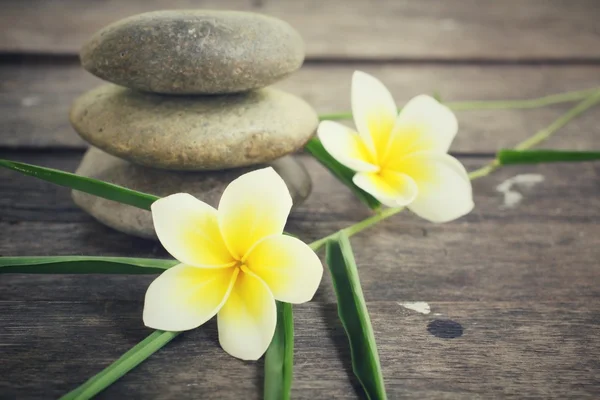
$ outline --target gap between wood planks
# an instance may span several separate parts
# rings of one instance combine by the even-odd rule
[[[443,101],[518,99],[529,99],[569,91],[599,87],[600,66],[579,66],[491,65],[487,66],[469,65],[435,65],[421,66],[386,63],[346,65],[342,63],[307,63],[304,67],[275,86],[303,98],[322,114],[350,110],[350,85],[352,73],[358,68],[378,77],[389,87],[399,105],[403,104],[414,95],[439,92]],[[78,96],[103,82],[81,68],[76,60],[56,64],[51,57],[39,62],[19,61],[0,64],[0,92],[3,99],[0,115],[3,124],[0,131],[0,148],[7,150],[26,150],[35,148],[54,149],[84,149],[86,145],[73,130],[68,119],[69,107]],[[498,110],[458,111],[460,130],[450,150],[456,154],[489,155],[504,147],[509,147],[547,125],[573,105],[565,103],[542,108],[523,110]],[[581,150],[598,147],[597,121],[593,113],[586,113],[543,145],[548,148]]]
[[[600,65],[600,57],[568,57],[559,59],[551,58],[538,58],[534,59],[518,58],[444,58],[426,57],[422,58],[406,57],[375,58],[361,57],[354,57],[350,58],[342,57],[314,56],[304,60],[304,66],[317,65],[333,66],[340,65],[378,65],[387,64],[410,65],[447,65],[458,66],[462,65],[471,66],[545,66],[571,66]],[[64,64],[79,64],[79,55],[71,53],[16,52],[0,52],[0,63],[7,64],[19,64],[30,63],[41,64],[45,63],[57,65]]]
[[[461,0],[379,1],[374,3],[361,0],[306,0],[301,2],[270,0],[203,0],[201,4],[188,0],[131,0],[127,1],[33,0],[24,6],[22,0],[3,0],[0,6],[0,50],[16,52],[77,53],[83,42],[104,26],[131,15],[163,9],[185,9],[194,8],[251,11],[273,16],[285,20],[297,30],[305,40],[307,59],[367,59],[388,60],[392,59],[485,60],[571,60],[600,58],[599,35],[597,28],[600,10],[595,0],[506,0],[495,2],[484,0]]]

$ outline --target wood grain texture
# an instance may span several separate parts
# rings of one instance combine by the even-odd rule
[[[507,299],[536,300],[570,299],[577,297],[592,299],[600,294],[600,290],[596,285],[600,255],[600,239],[596,233],[600,214],[600,201],[597,177],[600,170],[599,164],[557,164],[506,168],[489,177],[474,182],[476,210],[464,218],[449,224],[430,224],[406,212],[352,239],[357,261],[368,272],[361,275],[365,296],[373,300],[417,299],[422,295],[436,301],[499,301]],[[0,255],[96,255],[168,257],[159,245],[153,242],[127,236],[100,225],[73,205],[69,190],[1,169],[0,180],[9,184],[0,188],[0,225],[4,234],[0,239]],[[290,216],[287,230],[307,241],[315,240],[367,217],[369,213],[350,192],[309,156],[300,156],[315,182],[312,196]],[[41,281],[50,286],[56,280],[73,282],[73,289],[82,295],[105,291],[102,286],[94,288],[98,277],[77,276],[67,277],[24,276],[12,275],[0,278],[10,286],[0,291],[0,299],[9,300],[23,288],[31,300],[51,300],[46,293],[33,290]],[[497,185],[516,174],[539,173],[545,180],[532,188],[514,187],[525,198],[513,208],[505,208],[503,194],[496,190]],[[60,154],[41,156],[34,154],[17,158],[28,163],[37,157],[43,165],[74,170],[79,156]],[[149,277],[132,277],[143,283],[135,294],[128,285],[122,292],[120,284],[114,284],[113,299],[133,300],[140,297]],[[333,302],[335,298],[327,277],[318,301]],[[462,159],[470,170],[485,163],[488,159],[475,157]],[[51,292],[55,299],[69,300],[73,294]],[[108,282],[124,282],[122,277],[102,277]],[[393,284],[399,280],[408,284]]]
[[[433,315],[423,315],[403,308],[394,301],[370,301],[368,305],[381,356],[382,369],[390,398],[557,398],[594,398],[600,390],[599,368],[600,302],[430,302]],[[3,357],[0,391],[3,398],[37,399],[58,397],[101,369],[145,337],[151,331],[142,326],[140,319],[143,303],[139,301],[91,300],[30,302],[17,300],[1,301],[3,312],[0,316],[4,333],[0,339]],[[226,355],[218,346],[216,323],[212,321],[199,329],[183,334],[100,395],[100,399],[174,399],[191,398],[214,399],[261,399],[262,363],[244,362]],[[294,380],[292,395],[294,399],[358,398],[362,393],[348,368],[349,360],[345,335],[337,319],[335,304],[310,303],[295,307],[296,342]],[[464,335],[453,339],[438,338],[428,331],[428,325],[436,321],[453,321],[461,325]]]
[[[269,0],[149,0],[118,1],[38,0],[25,2],[18,0],[5,0],[0,3],[0,52],[23,52],[77,54],[84,41],[103,26],[133,14],[162,9],[187,9],[191,8],[228,9],[259,12],[284,19],[297,29],[305,40],[308,59],[419,59],[452,60],[460,59],[479,60],[600,59],[600,33],[597,22],[600,17],[600,8],[595,0],[506,0],[499,2],[480,0],[419,0],[381,0],[372,2],[349,0],[342,3],[335,0],[310,0],[301,2]]]
[[[359,69],[377,76],[390,88],[399,106],[418,94],[439,92],[444,101],[526,99],[572,90],[600,87],[600,66],[541,66],[412,65],[356,63],[351,65],[331,64],[309,64],[277,86],[304,98],[321,114],[350,110],[350,84],[353,71]],[[68,111],[73,100],[86,91],[100,84],[100,80],[85,72],[78,64],[45,62],[38,64],[22,64],[8,63],[0,64],[0,118],[3,122],[0,132],[0,148],[65,148],[82,149],[86,145],[71,128],[68,118]],[[562,104],[541,109],[525,110],[457,111],[461,129],[452,146],[452,151],[460,153],[469,152],[493,154],[501,147],[509,147],[547,125],[574,104]],[[600,129],[597,122],[597,109],[588,112],[571,123],[554,138],[545,143],[543,147],[585,150],[600,148]]]
[[[596,232],[600,209],[597,163],[509,167],[474,183],[476,209],[471,215],[452,223],[436,226],[404,213],[352,238],[364,290],[380,351],[382,366],[390,398],[459,398],[498,397],[539,398],[596,397],[600,390],[599,368],[600,344],[600,290],[597,284],[600,241]],[[141,323],[142,298],[152,276],[11,275],[0,275],[0,345],[3,361],[0,365],[0,397],[30,399],[57,398],[106,366],[150,332]],[[73,206],[68,190],[8,171],[0,170],[0,255],[90,254],[162,257],[168,256],[157,243],[129,237],[101,226]],[[99,398],[203,398],[210,399],[261,398],[262,363],[241,362],[228,356],[219,349],[214,320],[202,328],[182,335],[102,394]],[[294,399],[361,398],[360,388],[349,369],[349,357],[344,332],[337,319],[330,279],[327,273],[313,302],[295,308],[296,336]],[[301,155],[315,182],[315,193],[290,219],[288,229],[306,240],[313,240],[366,217],[369,213],[351,194],[311,158]],[[545,181],[530,189],[516,188],[525,198],[514,208],[503,208],[503,196],[495,187],[508,178],[521,173],[543,174]],[[11,152],[0,156],[70,170],[75,169],[81,154],[73,151],[50,153]],[[436,337],[431,326],[444,327],[450,319],[462,327],[463,335],[452,339]],[[427,301],[433,312],[427,316],[405,309],[397,303],[408,301]],[[484,157],[463,158],[470,170],[490,160]]]
[[[600,250],[600,167],[597,163],[511,166],[474,182],[475,212],[453,223],[436,226],[405,212],[352,238],[364,292],[371,316],[390,399],[411,398],[600,398],[600,289],[598,285]],[[43,58],[2,57],[0,68],[0,157],[71,171],[76,169],[86,144],[71,129],[67,111],[75,97],[101,83],[74,62],[81,43],[102,26],[132,14],[164,8],[204,8],[254,11],[281,17],[299,30],[306,42],[307,62],[301,70],[276,86],[303,97],[321,113],[349,110],[351,73],[358,68],[377,76],[389,87],[400,105],[416,94],[440,92],[443,101],[468,100],[526,99],[571,90],[600,87],[600,8],[596,0],[483,0],[409,1],[311,0],[298,2],[273,0],[30,0],[0,1],[0,53],[41,53],[67,56]],[[0,274],[0,399],[56,399],[102,369],[150,333],[141,320],[144,293],[154,276]],[[87,255],[169,257],[160,244],[122,234],[96,222],[73,204],[69,190],[0,168],[0,256],[39,255]],[[261,399],[264,362],[243,362],[226,355],[219,347],[215,320],[199,329],[182,335],[100,395],[100,399]],[[313,302],[295,307],[296,340],[293,399],[354,399],[364,397],[351,371],[347,340],[337,316],[330,276],[327,272]],[[458,112],[461,129],[452,147],[470,171],[487,162],[497,149],[511,146],[545,126],[572,106],[564,104],[536,110]],[[369,216],[369,211],[308,155],[300,155],[314,181],[313,195],[290,218],[286,229],[309,242]],[[568,125],[543,147],[587,150],[600,148],[599,112],[595,108]],[[514,187],[524,197],[515,207],[507,207],[497,186],[517,174],[540,174],[545,180],[531,188]],[[432,312],[426,316],[399,305],[408,301],[428,301]]]

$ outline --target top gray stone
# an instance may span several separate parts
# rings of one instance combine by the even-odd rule
[[[132,89],[167,94],[216,94],[240,92],[267,86],[283,78],[299,68],[304,60],[304,46],[300,35],[287,23],[278,19],[254,13],[226,11],[177,11],[173,10],[145,13],[127,18],[107,26],[95,34],[82,48],[80,56],[84,68],[100,78]]]

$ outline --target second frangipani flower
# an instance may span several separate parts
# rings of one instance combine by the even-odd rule
[[[336,122],[322,121],[318,129],[318,135],[324,147],[337,161],[356,172],[352,182],[385,205],[391,207],[407,207],[421,217],[434,222],[446,222],[460,217],[471,211],[473,207],[471,184],[466,170],[458,160],[446,153],[458,130],[457,119],[450,109],[429,96],[421,95],[410,100],[398,114],[396,105],[391,94],[379,80],[363,72],[355,71],[352,82],[352,111],[358,133]]]
[[[307,302],[312,298],[322,278],[323,267],[318,257],[310,247],[298,239],[282,234],[292,204],[292,200],[286,185],[278,174],[270,167],[248,173],[233,181],[224,192],[217,210],[188,194],[181,193],[162,198],[151,205],[156,234],[168,252],[181,263],[160,275],[147,290],[144,309],[144,323],[151,328],[170,331],[181,331],[196,328],[217,314],[220,344],[227,353],[245,360],[255,360],[264,354],[272,339],[275,330],[277,317],[275,300],[293,303]]]

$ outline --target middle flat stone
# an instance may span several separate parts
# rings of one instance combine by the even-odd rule
[[[74,101],[70,114],[70,120],[74,128],[84,140],[113,155],[144,166],[173,170],[213,170],[233,168],[268,162],[302,148],[314,133],[318,123],[317,114],[306,102],[295,96],[276,89],[268,88],[244,93],[214,96],[168,96],[139,92],[111,84],[101,86],[86,93]]]

